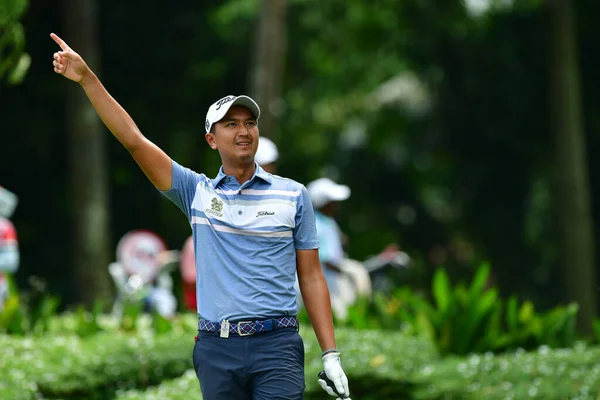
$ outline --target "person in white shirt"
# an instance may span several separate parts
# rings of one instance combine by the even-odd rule
[[[330,292],[332,307],[337,318],[345,319],[347,315],[347,307],[352,304],[361,296],[370,297],[372,291],[369,273],[360,262],[347,258],[343,244],[343,234],[334,218],[337,213],[339,202],[349,199],[351,192],[348,186],[338,184],[328,178],[320,178],[311,182],[307,186],[314,207],[317,232],[319,243],[319,257]]]

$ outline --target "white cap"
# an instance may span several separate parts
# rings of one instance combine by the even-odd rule
[[[311,182],[306,186],[311,198],[313,205],[317,209],[332,201],[342,201],[348,199],[351,192],[349,186],[338,184],[328,178],[320,178]]]
[[[278,149],[273,141],[265,137],[260,137],[257,151],[255,155],[255,161],[260,165],[264,165],[272,163],[278,160]]]
[[[16,207],[18,202],[18,198],[15,194],[0,186],[0,217],[4,217],[8,218],[11,217]]]
[[[219,100],[210,106],[206,116],[205,127],[207,134],[211,129],[213,124],[223,119],[230,107],[236,105],[244,106],[250,110],[257,120],[260,116],[260,109],[256,102],[248,96],[242,95],[239,96],[229,95]]]

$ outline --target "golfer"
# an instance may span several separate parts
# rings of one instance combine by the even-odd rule
[[[114,100],[82,58],[54,33],[51,38],[62,48],[53,55],[54,71],[80,84],[105,125],[129,152],[153,185],[184,212],[192,227],[197,275],[198,333],[194,348],[193,361],[204,398],[212,400],[243,400],[302,399],[304,390],[304,350],[302,340],[298,333],[297,306],[294,285],[296,270],[305,306],[321,348],[325,372],[332,386],[327,386],[322,379],[319,383],[328,393],[335,396],[333,385],[343,398],[349,395],[348,383],[336,347],[328,289],[320,266],[313,208],[306,188],[295,181],[268,174],[254,162],[259,139],[258,122],[260,111],[258,105],[248,96],[226,96],[209,107],[205,123],[205,137],[211,149],[219,151],[222,165],[216,177],[211,179],[181,166],[145,137],[125,110]]]

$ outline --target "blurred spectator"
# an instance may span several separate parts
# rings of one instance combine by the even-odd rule
[[[142,229],[127,232],[118,242],[115,262],[111,263],[108,268],[117,289],[117,297],[113,305],[113,314],[120,319],[126,302],[143,302],[145,312],[155,312],[167,318],[173,317],[177,308],[177,301],[172,292],[172,280],[170,276],[170,269],[179,259],[179,251],[169,251],[164,241],[156,233]]]
[[[314,207],[317,232],[319,241],[319,256],[325,277],[328,283],[331,299],[332,307],[337,317],[344,319],[347,314],[347,307],[356,301],[359,296],[370,296],[372,291],[369,273],[360,262],[346,258],[344,251],[344,242],[345,238],[334,218],[338,209],[339,202],[349,199],[351,192],[348,186],[338,184],[328,178],[320,178],[311,182],[307,186]]]
[[[265,137],[259,137],[259,143],[255,157],[255,162],[259,164],[265,171],[272,174],[276,174],[277,168],[276,162],[278,159],[278,149],[273,141]]]
[[[12,215],[16,207],[18,201],[17,196],[0,186],[0,310],[2,309],[5,301],[9,294],[8,280],[5,274],[11,274],[17,271],[19,265],[20,257],[16,231],[14,226],[8,218]]]
[[[184,245],[181,253],[180,262],[180,269],[182,280],[182,294],[184,305],[187,310],[197,310],[196,283],[196,275],[193,240],[192,236],[189,236]]]
[[[0,217],[10,218],[14,212],[16,207],[18,203],[18,199],[16,195],[8,190],[0,186]]]
[[[19,252],[16,231],[11,221],[4,217],[0,217],[0,273],[14,273],[18,269],[19,261]]]

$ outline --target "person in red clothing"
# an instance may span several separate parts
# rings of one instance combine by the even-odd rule
[[[12,274],[18,269],[20,256],[19,253],[16,230],[12,222],[8,219],[13,213],[17,203],[17,197],[12,193],[0,186],[0,309],[1,311],[9,294],[9,290],[7,274]]]
[[[197,310],[196,287],[196,275],[193,240],[191,235],[184,244],[180,258],[180,268],[182,280],[182,292],[183,302],[187,310],[195,311]]]

